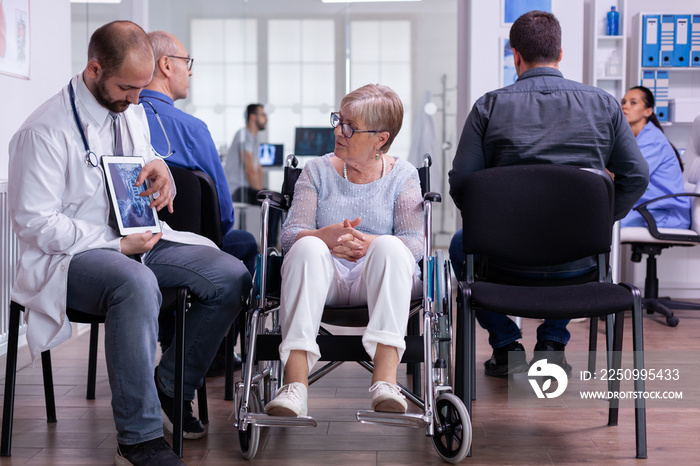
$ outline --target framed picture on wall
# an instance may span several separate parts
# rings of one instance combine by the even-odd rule
[[[29,0],[0,0],[0,73],[22,78],[29,79],[30,65],[30,29]]]
[[[504,87],[514,83],[517,79],[517,75],[514,63],[513,54],[508,37],[499,37],[500,55],[500,72],[499,87]]]
[[[502,25],[507,26],[511,25],[517,18],[528,11],[537,10],[551,12],[551,0],[501,0]]]

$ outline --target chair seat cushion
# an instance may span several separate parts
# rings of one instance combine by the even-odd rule
[[[646,227],[626,227],[620,229],[620,242],[624,244],[627,243],[654,243],[678,245],[691,246],[697,243],[680,240],[663,240],[655,238],[651,235]],[[681,229],[659,228],[658,232],[664,234],[685,235],[696,236],[696,232],[692,230]]]
[[[558,319],[566,319],[599,316],[632,309],[634,304],[633,295],[624,287],[614,284],[596,282],[570,286],[550,286],[532,287],[505,285],[486,282],[478,282],[470,284],[472,307],[514,316]]]

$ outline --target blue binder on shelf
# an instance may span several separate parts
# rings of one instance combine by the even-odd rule
[[[656,96],[656,72],[653,70],[643,70],[642,73],[641,86],[648,88]]]
[[[675,15],[669,14],[661,15],[660,32],[660,61],[659,66],[673,66],[674,45],[675,39]]]
[[[662,122],[668,122],[669,120],[668,106],[669,90],[669,72],[666,70],[656,70],[655,93],[656,107],[655,112],[659,121]]]
[[[675,37],[673,53],[673,66],[678,67],[688,67],[690,60],[690,38],[691,26],[690,28],[691,15],[687,14],[675,15]]]
[[[692,15],[691,34],[691,43],[690,62],[690,66],[696,66],[700,67],[700,14],[696,15]]]
[[[642,67],[654,67],[659,66],[660,48],[660,15],[644,15],[643,18],[642,45]]]

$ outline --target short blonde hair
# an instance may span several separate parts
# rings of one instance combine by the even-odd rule
[[[387,142],[379,149],[383,153],[387,152],[401,128],[403,117],[403,106],[399,97],[392,89],[387,86],[376,84],[368,84],[350,92],[341,100],[341,110],[345,109],[355,117],[360,119],[367,125],[369,130],[385,131],[390,133]]]

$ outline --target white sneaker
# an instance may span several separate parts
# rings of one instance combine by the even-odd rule
[[[308,392],[307,387],[302,383],[296,382],[285,385],[278,390],[276,397],[265,406],[265,413],[272,416],[285,416],[290,417],[303,416],[307,416],[307,402]]]
[[[386,412],[405,413],[407,409],[407,404],[405,400],[405,396],[401,394],[400,389],[397,385],[382,381],[377,381],[369,389],[371,396],[371,405],[373,410],[377,411]]]

